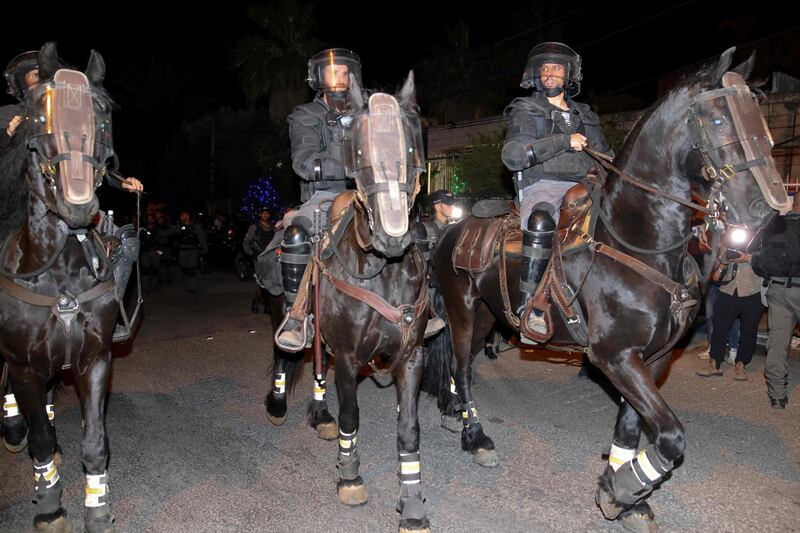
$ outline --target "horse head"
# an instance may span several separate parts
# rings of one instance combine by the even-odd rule
[[[724,212],[727,223],[755,230],[763,226],[776,211],[786,212],[791,205],[771,154],[773,141],[755,96],[746,82],[754,62],[754,53],[743,64],[731,69],[731,59],[735,48],[730,48],[723,53],[717,62],[699,73],[690,102],[687,121],[693,146],[701,157],[695,157],[695,166],[699,165],[703,177],[711,184],[712,200],[718,204]]]
[[[358,209],[368,218],[371,247],[386,257],[397,257],[403,255],[412,241],[409,231],[408,214],[417,192],[418,177],[424,170],[424,156],[418,108],[416,104],[413,70],[396,96],[384,93],[374,93],[366,101],[355,78],[351,76],[350,87],[351,100],[355,107],[344,143],[344,157],[347,174],[355,179],[357,187]]]
[[[105,71],[105,64],[100,54],[92,50],[86,70],[82,72],[61,67],[59,63],[55,43],[46,43],[39,52],[39,71],[41,82],[30,90],[25,101],[26,111],[24,133],[28,149],[28,164],[31,188],[49,210],[56,214],[72,228],[81,228],[89,225],[99,206],[95,191],[106,175],[108,161],[114,157],[111,122],[112,102],[102,87]]]

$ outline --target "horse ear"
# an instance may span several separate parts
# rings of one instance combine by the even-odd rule
[[[57,46],[55,42],[51,41],[44,44],[40,50],[38,56],[38,63],[39,77],[42,81],[53,77],[58,68],[58,59]]]
[[[350,96],[351,101],[355,108],[361,110],[364,106],[364,99],[362,89],[356,77],[351,72],[349,75],[349,84],[348,89]]]
[[[746,61],[742,63],[736,67],[731,70],[737,73],[745,80],[747,80],[752,72],[754,66],[756,53],[754,50]]]
[[[399,93],[400,101],[404,103],[411,104],[416,104],[416,100],[415,83],[414,74],[413,70],[410,70],[408,76],[403,85]]]
[[[102,86],[106,71],[105,63],[100,53],[93,49],[92,49],[85,73],[92,84],[96,86]]]
[[[731,47],[722,53],[718,62],[713,69],[712,72],[710,81],[712,86],[720,84],[723,75],[728,72],[731,64],[733,54],[737,48]]]

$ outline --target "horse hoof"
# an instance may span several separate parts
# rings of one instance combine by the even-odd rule
[[[27,436],[27,432],[22,440],[18,444],[14,444],[10,443],[3,438],[3,443],[5,447],[9,452],[14,453],[18,453],[25,449],[28,443]]]
[[[621,513],[617,519],[625,530],[634,533],[657,533],[658,529],[653,512],[646,502],[641,502],[636,504],[631,508]]]
[[[426,526],[427,527],[416,527],[412,524],[408,524],[404,525],[401,523],[399,530],[400,533],[430,533],[430,528]]]
[[[57,512],[57,518],[50,520],[41,520],[35,519],[34,523],[36,531],[41,531],[49,533],[71,533],[71,527],[66,517],[66,512],[62,509]]]
[[[614,521],[624,509],[619,503],[614,500],[613,495],[606,489],[601,486],[597,489],[595,498],[597,506],[598,506],[606,519]]]
[[[330,441],[338,438],[339,434],[338,427],[335,422],[329,422],[325,423],[321,423],[316,426],[317,435],[321,439]]]
[[[85,529],[87,533],[111,533],[114,531],[113,518],[108,519],[110,520],[99,521],[95,521],[85,522]]]
[[[267,413],[267,417],[269,422],[274,425],[279,426],[284,424],[287,418],[287,416],[277,417]]]
[[[461,433],[463,428],[463,424],[460,418],[455,416],[442,415],[441,420],[442,418],[441,427],[453,433]]]
[[[493,449],[481,449],[476,450],[473,454],[473,462],[485,467],[495,467],[499,465],[499,459],[495,450]]]
[[[337,490],[340,502],[348,506],[360,506],[365,504],[368,500],[368,496],[366,488],[361,481],[355,482],[356,481],[348,482],[340,480],[337,487]]]

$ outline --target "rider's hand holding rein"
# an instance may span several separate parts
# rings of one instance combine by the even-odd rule
[[[583,135],[579,133],[575,133],[570,135],[570,146],[572,150],[578,151],[582,151],[587,144],[587,138]]]
[[[16,130],[22,122],[22,116],[16,115],[10,120],[6,130],[6,132],[9,138],[13,136]]]
[[[143,184],[137,179],[133,177],[128,177],[121,180],[121,185],[122,189],[132,192],[139,193],[143,192],[144,190]]]

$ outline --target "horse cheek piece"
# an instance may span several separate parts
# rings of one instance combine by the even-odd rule
[[[644,115],[629,134],[616,159],[619,167],[597,157],[608,173],[584,183],[591,199],[588,219],[564,220],[554,242],[550,268],[561,267],[563,278],[549,270],[545,275],[554,310],[552,342],[583,344],[591,362],[603,372],[624,399],[619,408],[608,464],[600,478],[594,499],[606,519],[618,520],[631,531],[652,531],[657,525],[646,498],[685,453],[685,431],[655,384],[668,367],[672,348],[696,314],[700,293],[698,267],[687,251],[693,210],[704,211],[709,227],[720,226],[720,211],[728,212],[728,221],[754,231],[766,224],[773,213],[764,205],[782,210],[790,205],[769,152],[769,134],[744,80],[752,65],[753,58],[731,70],[731,48],[714,63],[675,88]],[[489,228],[498,221],[468,219],[443,235],[436,255],[436,273],[451,333],[454,365],[448,365],[450,354],[429,353],[426,369],[444,368],[437,389],[454,397],[469,421],[462,433],[462,447],[471,451],[475,460],[482,451],[473,441],[492,442],[482,431],[464,439],[476,425],[470,386],[472,354],[478,353],[496,318],[512,326],[515,306],[506,282],[520,266],[519,256],[495,254],[487,265],[464,262],[478,247],[456,250],[476,229]],[[490,242],[502,251],[514,229]],[[692,190],[709,199],[707,207],[691,203]],[[568,327],[576,322],[584,324],[584,336]],[[575,303],[583,317],[567,319]],[[454,394],[449,391],[451,372],[456,384]],[[648,437],[639,445],[642,429]],[[515,157],[527,157],[522,150]],[[507,218],[507,227],[516,228]]]
[[[84,526],[90,532],[111,531],[113,522],[108,496],[108,447],[105,423],[105,407],[111,372],[111,342],[119,309],[113,269],[99,242],[103,239],[88,226],[99,205],[94,191],[105,175],[107,161],[114,156],[111,138],[110,100],[100,86],[106,70],[102,58],[93,50],[85,73],[57,68],[58,58],[54,43],[48,43],[40,50],[38,63],[42,83],[26,97],[26,121],[17,134],[26,142],[13,141],[6,160],[17,157],[20,165],[10,163],[2,180],[19,190],[19,205],[1,198],[0,243],[0,354],[7,361],[12,390],[29,428],[28,445],[33,461],[37,529],[65,531],[70,528],[60,501],[62,486],[56,460],[57,442],[46,404],[46,384],[60,368],[71,369],[81,403],[83,418],[82,460],[86,475]]]

